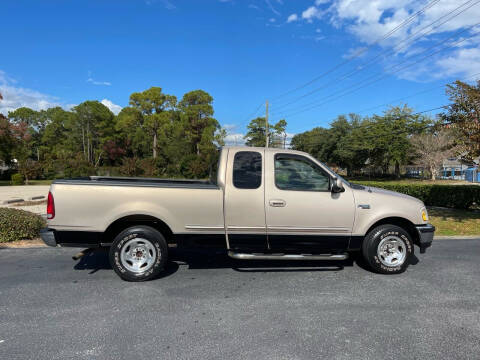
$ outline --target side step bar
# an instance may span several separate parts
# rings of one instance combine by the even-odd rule
[[[345,260],[348,258],[348,254],[321,254],[317,255],[303,254],[275,254],[253,253],[237,253],[232,251],[228,251],[228,256],[235,259],[244,260]]]

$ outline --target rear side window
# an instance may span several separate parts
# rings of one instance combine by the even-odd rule
[[[235,154],[233,166],[233,183],[236,188],[243,189],[256,189],[260,187],[262,180],[262,159],[261,154],[257,152],[247,151],[242,151]]]

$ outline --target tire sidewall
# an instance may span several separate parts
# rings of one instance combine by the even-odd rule
[[[396,274],[404,272],[409,265],[410,259],[414,252],[413,243],[408,233],[400,227],[392,225],[384,225],[378,227],[371,231],[367,237],[363,249],[364,256],[371,267],[377,272],[384,274]],[[381,241],[388,236],[393,236],[397,237],[404,242],[407,252],[405,260],[401,265],[389,267],[383,264],[378,257],[377,250]]]
[[[118,235],[117,235],[111,246],[109,256],[111,265],[115,272],[123,279],[129,281],[143,281],[151,279],[158,275],[163,269],[167,260],[167,247],[166,242],[162,234],[155,229],[145,226],[134,226],[123,231]],[[135,273],[130,271],[121,264],[121,251],[127,242],[136,238],[141,238],[150,242],[153,246],[156,252],[156,260],[152,267],[145,271],[140,273]]]

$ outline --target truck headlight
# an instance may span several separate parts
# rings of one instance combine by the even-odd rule
[[[428,214],[425,208],[421,210],[422,214],[422,218],[424,222],[425,220],[425,222],[428,221]]]

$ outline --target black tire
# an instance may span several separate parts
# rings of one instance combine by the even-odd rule
[[[414,248],[412,240],[408,232],[402,228],[395,225],[385,224],[377,227],[370,231],[366,236],[362,245],[362,250],[363,256],[368,266],[375,272],[383,274],[398,274],[404,272],[407,268],[414,253]],[[390,240],[390,244],[397,244],[397,246],[393,246],[390,248],[399,255],[394,255],[389,259],[382,255],[378,255],[379,246],[384,239],[386,240],[382,244],[382,249],[387,244],[384,244]],[[394,264],[397,259],[398,263]],[[403,262],[399,261],[403,258]]]
[[[110,248],[109,255],[110,264],[114,270],[123,280],[139,282],[149,280],[159,275],[163,270],[166,264],[168,256],[168,248],[167,243],[163,235],[157,230],[148,226],[138,225],[126,229],[116,236]],[[141,266],[133,272],[130,268],[143,262]],[[133,253],[135,257],[126,259]],[[147,269],[142,271],[142,265]],[[133,250],[139,249],[137,252]],[[135,249],[131,246],[137,247]]]

